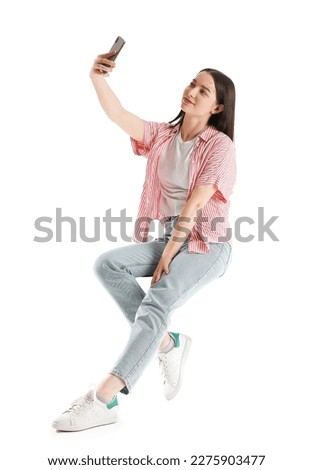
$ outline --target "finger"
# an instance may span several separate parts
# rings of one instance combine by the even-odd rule
[[[101,67],[106,67],[107,69],[114,70],[112,69],[116,66],[111,64],[113,63],[107,62],[109,63],[102,63],[95,61],[94,64],[94,66]]]
[[[111,68],[99,65],[95,65],[94,68],[95,71],[101,74],[105,74],[105,73],[107,74],[113,70]]]
[[[113,50],[112,53],[108,54],[99,55],[97,56],[96,61],[102,62],[106,62],[107,61],[111,63],[115,63],[114,59],[115,53]]]
[[[152,278],[151,285],[156,283],[156,281],[157,283],[160,277],[158,273],[159,272],[155,272]]]
[[[100,70],[109,71],[113,70],[112,69],[110,66],[106,65],[99,64],[95,64],[94,67]]]
[[[162,267],[162,272],[161,270],[162,274],[164,271],[167,275],[169,273],[169,269],[168,265],[165,265],[165,263]]]
[[[117,52],[117,50],[113,50],[111,51],[110,51],[106,53],[103,54],[99,54],[98,57],[103,58],[108,58],[114,56]]]
[[[111,67],[115,67],[115,62],[104,58],[98,58],[93,62],[96,64],[100,64],[107,65]]]

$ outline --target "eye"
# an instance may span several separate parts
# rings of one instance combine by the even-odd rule
[[[192,81],[189,85],[190,87],[194,87],[195,85],[194,81],[193,83]]]

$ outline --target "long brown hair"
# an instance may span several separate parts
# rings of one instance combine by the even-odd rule
[[[229,136],[231,140],[234,140],[235,105],[235,95],[236,95],[234,83],[231,79],[221,72],[217,70],[209,68],[205,68],[198,73],[205,71],[210,74],[214,81],[216,92],[216,96],[217,104],[223,104],[224,108],[222,112],[216,114],[212,114],[209,119],[207,124],[212,126]],[[177,116],[169,123],[175,123],[181,125],[184,119],[185,112],[181,110]]]

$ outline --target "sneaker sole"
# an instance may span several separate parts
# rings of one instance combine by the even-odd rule
[[[63,428],[58,426],[58,424],[54,422],[53,421],[52,426],[56,431],[65,432],[77,432],[86,430],[98,427],[109,425],[118,422],[118,419],[114,419],[114,420],[101,424],[93,425],[86,427],[75,427],[68,429]]]
[[[180,371],[178,382],[176,387],[174,391],[170,396],[164,398],[168,399],[166,400],[171,400],[176,396],[180,389],[182,385],[184,369],[185,369],[185,365],[190,351],[192,341],[191,338],[185,335],[186,339],[186,342],[182,357]]]

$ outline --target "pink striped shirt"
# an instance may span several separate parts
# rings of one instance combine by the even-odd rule
[[[228,136],[209,125],[197,138],[190,160],[189,175],[189,185],[186,202],[190,197],[196,185],[214,184],[218,189],[198,214],[195,225],[191,231],[188,240],[188,252],[205,253],[209,251],[209,242],[230,241],[228,217],[229,209],[229,198],[232,192],[236,177],[236,168],[234,144]],[[147,157],[146,174],[134,230],[132,240],[139,243],[148,241],[150,224],[153,219],[163,221],[166,217],[160,210],[159,204],[161,193],[160,183],[157,170],[160,153],[165,151],[171,141],[179,130],[179,125],[174,126],[170,124],[144,121],[144,141],[140,142],[131,138],[132,147],[135,154]]]

